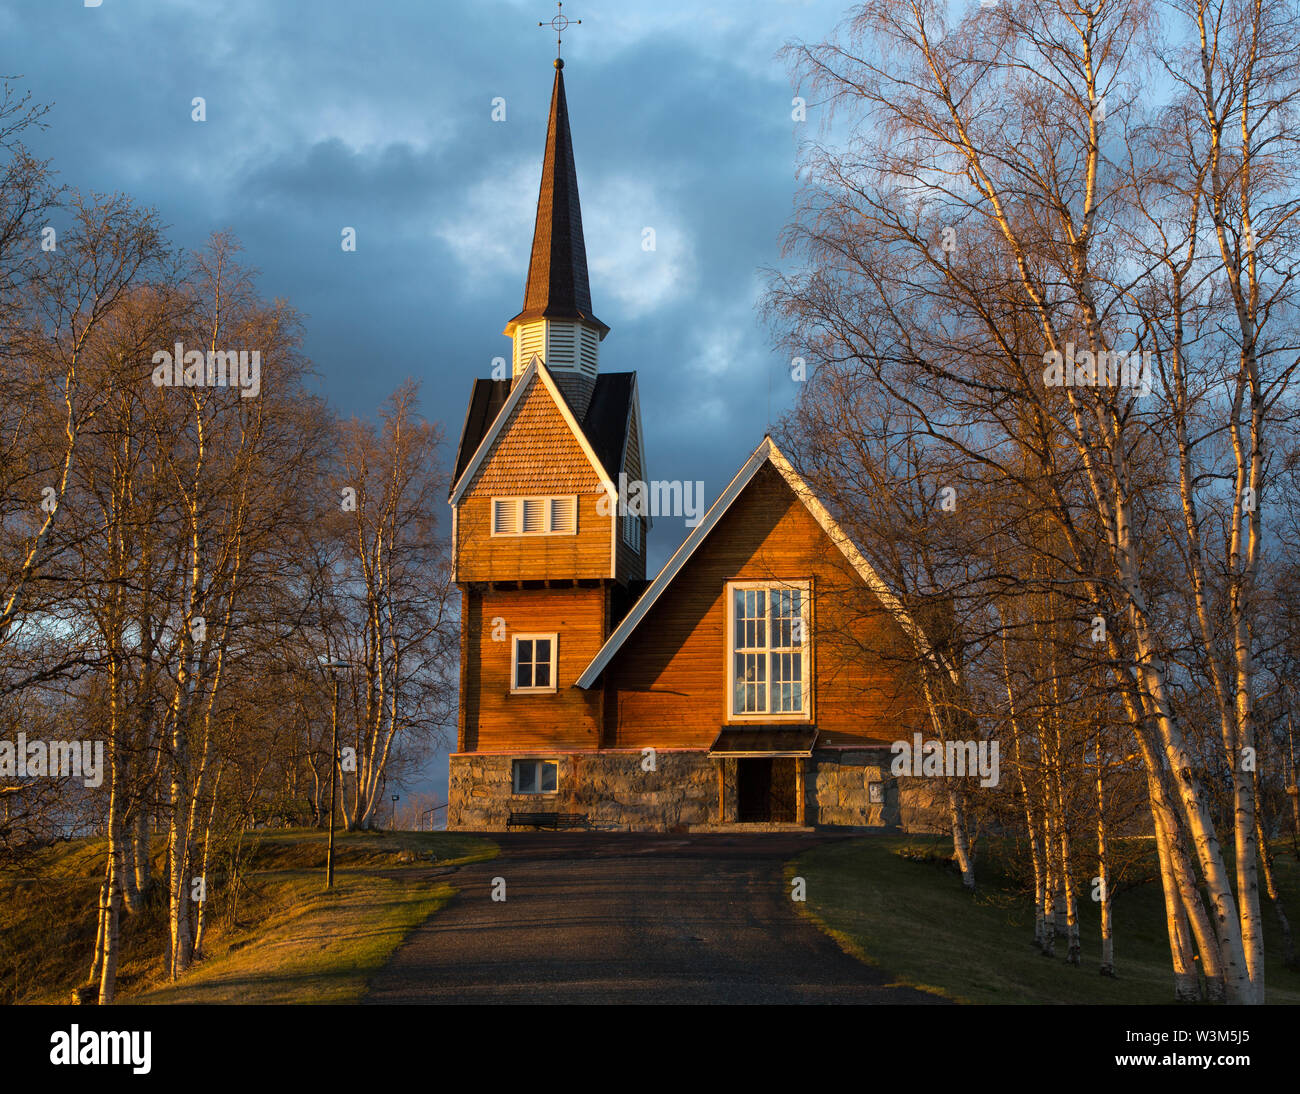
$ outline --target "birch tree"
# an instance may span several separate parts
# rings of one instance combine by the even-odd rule
[[[1233,1002],[1261,1002],[1263,990],[1253,800],[1242,758],[1252,746],[1253,586],[1258,557],[1269,406],[1283,401],[1294,362],[1288,357],[1293,189],[1276,121],[1293,99],[1295,72],[1280,61],[1291,14],[1285,4],[1195,4],[1163,39],[1147,5],[1114,0],[973,9],[954,26],[937,3],[878,0],[858,10],[835,41],[791,50],[797,73],[835,107],[855,112],[845,140],[805,148],[802,209],[786,238],[809,270],[778,281],[772,297],[800,342],[820,361],[861,361],[881,388],[914,410],[928,434],[987,474],[1033,494],[1065,548],[1060,560],[1100,610],[1106,625],[1105,648],[1149,769],[1170,871],[1209,974]],[[1167,567],[1185,566],[1190,589],[1205,575],[1194,515],[1176,527],[1180,492],[1169,490],[1162,442],[1186,407],[1166,389],[1179,383],[1169,331],[1190,316],[1202,336],[1197,365],[1203,377],[1228,360],[1229,378],[1195,406],[1206,442],[1189,462],[1191,480],[1221,440],[1227,448],[1225,568],[1219,583],[1230,631],[1229,656],[1211,669],[1223,679],[1221,745],[1234,773],[1234,870],[1228,868],[1199,768],[1195,718],[1182,708],[1169,657],[1181,640]],[[1145,408],[1121,370],[1154,356],[1156,398]],[[1194,292],[1181,304],[1172,272],[1195,240]],[[1161,78],[1184,84],[1161,104],[1147,57],[1162,59]],[[1026,476],[1021,430],[1027,422],[1043,437]],[[1241,129],[1241,144],[1229,154],[1221,140],[1227,116]],[[1250,308],[1263,281],[1269,283],[1268,307]],[[1168,245],[1152,225],[1173,226]],[[1201,634],[1202,658],[1218,655]],[[1182,855],[1190,847],[1196,879]]]

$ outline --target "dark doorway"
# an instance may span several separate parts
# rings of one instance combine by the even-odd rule
[[[796,820],[795,760],[791,758],[742,758],[737,760],[737,791],[738,821],[745,823],[768,822],[792,823]]]
[[[793,823],[797,820],[796,797],[796,760],[792,758],[778,758],[771,761],[772,767],[770,800],[771,804],[771,821],[783,823]]]

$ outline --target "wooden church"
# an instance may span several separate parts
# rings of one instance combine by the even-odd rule
[[[916,826],[927,805],[906,781],[891,778],[889,745],[923,727],[923,707],[907,667],[906,617],[873,571],[769,437],[762,442],[660,572],[646,581],[647,518],[619,494],[620,483],[644,483],[647,473],[636,373],[601,371],[599,351],[610,329],[593,314],[562,63],[557,59],[532,248],[522,310],[504,327],[513,344],[511,378],[475,380],[456,457],[452,489],[454,577],[463,595],[458,746],[450,761],[448,828],[497,831],[513,824],[580,823],[594,828],[679,831],[750,826]]]

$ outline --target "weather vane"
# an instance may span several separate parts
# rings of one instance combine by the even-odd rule
[[[562,34],[571,24],[581,25],[581,20],[571,20],[564,16],[562,11],[563,5],[562,0],[557,0],[557,15],[551,20],[549,25],[554,29],[557,35],[557,67],[563,66],[560,55],[562,40]],[[538,26],[542,27],[548,24],[539,21]]]

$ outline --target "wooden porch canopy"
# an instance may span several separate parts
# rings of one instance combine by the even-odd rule
[[[812,727],[768,726],[723,727],[710,748],[710,755],[721,757],[810,758],[819,731]]]

